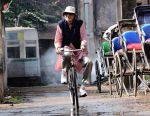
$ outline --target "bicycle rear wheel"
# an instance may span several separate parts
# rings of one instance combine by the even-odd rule
[[[101,77],[99,67],[98,60],[95,61],[95,65],[96,77],[96,81],[97,87],[99,94],[101,91]]]

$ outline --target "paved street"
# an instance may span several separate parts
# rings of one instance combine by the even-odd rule
[[[150,114],[150,98],[149,93],[147,96],[143,95],[139,95],[136,97],[132,96],[128,97],[129,96],[124,96],[121,98],[116,95],[114,95],[110,96],[107,90],[102,93],[96,93],[96,88],[95,86],[91,86],[87,87],[88,95],[87,97],[83,98],[79,98],[80,108],[78,112],[72,108],[70,101],[69,94],[68,90],[66,86],[58,85],[57,86],[37,87],[16,88],[12,88],[11,90],[20,92],[24,97],[24,102],[19,104],[14,104],[13,106],[10,104],[0,104],[0,116],[52,116],[77,116],[75,115],[84,116],[149,116]]]

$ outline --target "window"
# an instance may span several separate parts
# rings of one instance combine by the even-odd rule
[[[15,32],[7,32],[6,34],[6,38],[9,40],[17,40],[17,33]]]
[[[8,58],[20,58],[20,52],[19,47],[7,47],[7,50]]]
[[[36,45],[36,40],[25,40],[25,42],[28,46],[29,44],[32,45],[30,44]]]
[[[36,56],[36,47],[26,47],[26,58],[35,58]]]

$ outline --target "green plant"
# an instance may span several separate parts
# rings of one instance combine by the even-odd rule
[[[9,5],[9,11],[8,9],[5,13],[4,11],[5,25],[7,27],[17,26],[34,27],[38,29],[39,30],[43,30],[43,32],[46,28],[45,24],[49,23],[53,23],[58,21],[61,17],[60,13],[62,9],[61,7],[55,4],[54,5],[54,1],[50,1],[47,5],[47,3],[43,3],[37,0],[29,1],[28,0],[26,1],[13,0],[11,3],[10,7]]]

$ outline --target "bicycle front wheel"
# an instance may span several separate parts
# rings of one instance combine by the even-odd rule
[[[79,107],[78,94],[77,88],[77,84],[76,80],[77,78],[77,74],[75,70],[74,73],[74,90],[75,96],[74,94],[75,98],[75,105],[78,110]]]
[[[77,75],[76,70],[75,72],[74,68],[71,68],[69,72],[70,73],[69,76],[69,86],[70,90],[69,88],[70,92],[70,96],[73,106],[74,106],[78,109],[79,108],[79,104],[78,97],[77,85],[76,81]]]
[[[75,104],[75,96],[74,98],[75,94],[74,91],[73,78],[72,70],[69,69],[68,74],[68,85],[70,96],[71,102],[74,107]]]

